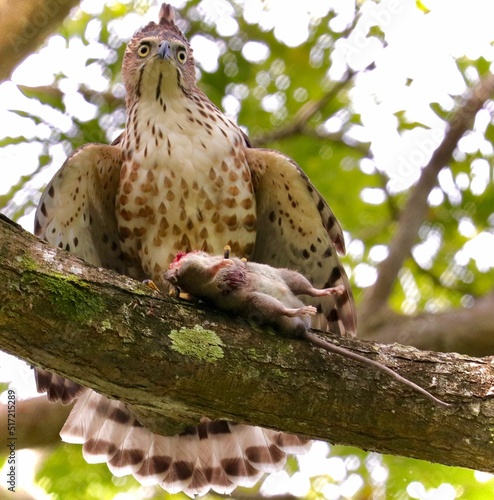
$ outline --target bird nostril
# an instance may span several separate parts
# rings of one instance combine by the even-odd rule
[[[171,47],[169,43],[170,42],[164,41],[159,44],[158,49],[158,55],[163,59],[167,59],[171,57]]]

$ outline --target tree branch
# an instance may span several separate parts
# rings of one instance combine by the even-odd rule
[[[320,99],[310,101],[300,108],[291,121],[273,132],[263,134],[252,138],[253,147],[263,147],[271,142],[291,137],[305,131],[308,122],[313,116],[324,108],[355,76],[355,72],[349,71],[345,79],[334,84]]]
[[[161,433],[175,432],[205,416],[261,425],[339,443],[494,472],[492,461],[493,446],[490,431],[494,426],[494,402],[490,399],[494,382],[490,361],[452,354],[433,354],[398,345],[386,346],[361,341],[338,339],[333,342],[382,362],[453,404],[450,408],[441,408],[385,375],[336,355],[331,355],[302,341],[285,339],[191,303],[155,295],[131,279],[87,265],[75,257],[51,247],[25,232],[4,217],[0,217],[0,282],[7,285],[0,288],[0,342],[4,350],[38,366],[42,366],[125,402],[146,426]],[[219,337],[223,346],[211,345]]]
[[[21,61],[35,50],[58,26],[68,15],[71,9],[78,4],[80,0],[33,0],[18,2],[11,2],[4,0],[0,3],[0,81],[8,79],[14,69]]]
[[[359,333],[359,337],[377,342],[388,343],[397,342],[423,349],[445,352],[457,352],[477,356],[490,356],[494,351],[494,291],[485,296],[476,299],[472,306],[467,308],[459,308],[440,313],[425,313],[412,316],[401,315],[388,310],[386,314],[380,315],[380,321],[373,325],[372,329],[367,328]]]
[[[372,327],[373,321],[379,321],[377,312],[383,310],[391,293],[397,275],[402,266],[404,261],[409,255],[421,225],[426,216],[428,205],[427,201],[429,194],[436,183],[439,172],[448,163],[459,140],[470,127],[477,112],[481,109],[485,102],[494,91],[494,75],[489,74],[473,89],[471,95],[454,115],[449,124],[449,128],[445,135],[443,140],[432,156],[429,162],[422,170],[420,177],[411,194],[402,212],[396,232],[390,244],[388,257],[379,265],[377,279],[373,286],[367,289],[362,300],[360,310],[360,324],[365,328]]]
[[[60,442],[60,438],[59,433],[71,409],[72,405],[63,406],[51,404],[45,396],[17,401],[15,411],[16,437],[17,438],[16,445],[17,449],[29,448],[33,448],[52,445]],[[8,436],[7,429],[8,418],[7,417],[7,405],[0,405],[0,436]],[[0,459],[10,451],[6,446],[0,449]],[[39,418],[42,414],[43,418]]]

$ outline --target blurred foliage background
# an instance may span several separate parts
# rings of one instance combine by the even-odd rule
[[[199,85],[214,102],[243,127],[256,145],[281,150],[299,163],[325,197],[344,228],[348,252],[345,261],[357,300],[376,278],[377,265],[387,256],[387,245],[395,232],[402,208],[422,169],[441,141],[452,115],[462,105],[462,96],[491,70],[494,53],[491,22],[494,13],[489,2],[407,1],[321,1],[287,2],[272,0],[175,0],[180,25],[191,41],[198,64]],[[124,94],[120,71],[125,46],[135,30],[157,16],[158,4],[146,0],[108,1],[84,0],[40,49],[17,68],[10,80],[0,85],[0,210],[30,230],[41,190],[74,148],[89,142],[111,142],[125,127]],[[470,306],[475,299],[492,291],[494,259],[493,104],[488,101],[456,148],[452,161],[441,170],[436,187],[428,195],[429,208],[417,241],[398,276],[389,305],[403,315]],[[397,457],[382,456],[349,448],[318,443],[310,457],[291,460],[286,471],[268,479],[258,492],[236,490],[232,498],[256,498],[270,494],[307,498],[402,499],[489,499],[494,497],[494,482],[488,475]],[[169,497],[161,491],[141,487],[131,478],[113,478],[105,466],[86,465],[77,446],[62,445],[44,451],[32,461],[34,498],[128,499]]]

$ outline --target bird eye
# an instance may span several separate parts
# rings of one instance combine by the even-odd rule
[[[138,56],[142,58],[146,57],[149,54],[150,50],[150,46],[147,44],[143,44],[138,48],[137,52]]]
[[[185,48],[179,48],[177,51],[177,57],[178,61],[182,64],[186,64],[185,63],[187,59],[187,52]]]

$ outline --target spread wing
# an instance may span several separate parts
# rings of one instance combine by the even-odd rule
[[[347,293],[340,295],[321,298],[302,298],[305,302],[315,305],[320,313],[314,317],[313,327],[347,336],[354,336],[356,329],[356,313],[354,301],[349,282],[338,255],[344,253],[345,249],[342,230],[330,208],[299,166],[288,157],[276,151],[264,149],[246,149],[246,157],[252,172],[257,206],[257,234],[253,260],[277,267],[286,267],[296,270],[308,278],[316,288],[325,288],[343,285]]]
[[[35,218],[35,235],[82,258],[91,264],[126,273],[126,267],[123,260],[119,241],[115,209],[115,197],[117,191],[122,161],[120,147],[92,143],[83,146],[75,151],[65,162],[46,188],[40,200]]]
[[[111,269],[126,274],[126,268],[120,247],[115,210],[115,199],[121,167],[121,152],[118,147],[92,143],[77,149],[65,162],[47,186],[40,199],[35,218],[35,234],[53,245],[64,249],[94,265]],[[83,390],[81,386],[60,376],[41,369],[35,369],[36,383],[39,392],[47,392],[50,401],[60,401],[67,404],[77,398]]]

